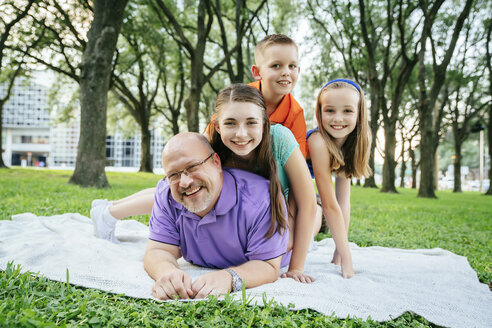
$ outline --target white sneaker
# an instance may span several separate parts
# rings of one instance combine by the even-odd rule
[[[115,237],[115,225],[118,220],[112,216],[109,212],[109,205],[101,205],[91,209],[90,213],[93,221],[94,233],[96,237],[110,241],[117,244],[121,242]]]
[[[110,202],[106,199],[96,199],[92,201],[91,205],[91,209],[95,208],[96,207],[104,205],[105,206],[110,204]]]

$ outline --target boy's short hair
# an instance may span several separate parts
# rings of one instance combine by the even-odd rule
[[[268,35],[257,44],[255,48],[255,61],[257,65],[259,62],[259,56],[263,53],[266,48],[272,45],[278,44],[281,45],[293,45],[298,53],[298,49],[297,45],[293,39],[283,34],[270,34],[272,35]]]

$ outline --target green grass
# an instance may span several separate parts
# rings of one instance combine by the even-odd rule
[[[18,267],[14,264],[0,272],[0,327],[43,327],[66,326],[119,327],[223,327],[392,327],[434,327],[422,317],[408,313],[391,321],[382,323],[354,318],[338,319],[332,316],[326,316],[310,310],[292,311],[270,300],[264,300],[263,306],[248,306],[248,299],[238,302],[227,300],[220,302],[213,298],[203,302],[174,302],[164,304],[156,301],[135,299],[71,285],[28,274],[21,274]],[[475,193],[454,194],[450,192],[437,192],[438,200],[421,199],[416,197],[416,191],[401,189],[399,194],[382,194],[378,190],[353,187],[352,192],[352,219],[349,239],[361,246],[373,245],[406,248],[426,248],[441,247],[467,257],[481,281],[490,285],[492,281],[492,198]],[[19,169],[0,169],[0,219],[10,219],[12,214],[30,212],[40,215],[51,215],[69,212],[77,212],[89,216],[90,202],[96,198],[118,199],[145,188],[153,187],[161,177],[152,174],[106,173],[112,188],[100,190],[66,184],[72,172],[62,171]],[[138,220],[147,224],[149,216],[140,216]]]

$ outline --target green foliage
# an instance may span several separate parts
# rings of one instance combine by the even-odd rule
[[[351,327],[434,327],[427,320],[409,312],[396,319],[382,323],[354,318],[339,319],[332,316],[326,316],[311,310],[294,311],[264,297],[261,304],[252,304],[247,292],[237,302],[227,295],[222,302],[212,296],[208,301],[163,303],[150,300],[135,299],[71,285],[67,282],[56,282],[28,273],[24,273],[13,263],[0,273],[0,327],[49,327],[60,326],[123,327]],[[492,281],[491,267],[492,241],[492,208],[483,197],[477,193],[454,194],[449,192],[438,192],[438,200],[421,199],[415,197],[416,190],[399,190],[400,194],[384,194],[372,189],[352,187],[352,219],[349,239],[361,246],[370,246],[374,245],[405,248],[422,248],[441,247],[467,257],[482,282],[488,283]],[[77,212],[89,216],[90,202],[96,198],[118,199],[142,189],[154,186],[161,177],[147,173],[107,173],[112,189],[83,188],[66,183],[72,172],[66,171],[19,169],[0,169],[0,219],[9,219],[15,213],[31,212],[40,215],[53,215],[68,212]],[[148,223],[148,215],[136,218],[141,222]],[[318,239],[327,237],[319,234]]]
[[[427,321],[421,317],[408,313],[391,322],[381,323],[370,320],[365,321],[355,318],[340,319],[330,316],[325,316],[310,310],[292,311],[265,297],[263,303],[253,307],[244,299],[236,301],[230,296],[225,296],[223,302],[214,297],[202,302],[178,302],[162,303],[157,301],[136,299],[111,294],[96,290],[73,286],[65,283],[51,281],[43,277],[33,276],[28,273],[21,273],[20,267],[10,263],[4,271],[0,272],[0,327],[52,327],[57,326],[126,327],[409,327],[432,327]]]
[[[72,174],[72,171],[46,170],[42,171],[27,169],[17,169],[5,170],[1,169],[0,174],[0,219],[9,219],[14,214],[26,212],[31,212],[37,215],[53,215],[70,212],[76,212],[89,216],[91,201],[97,198],[119,199],[146,188],[155,187],[161,176],[148,173],[137,173],[131,174],[108,172],[106,174],[111,182],[111,188],[107,189],[84,188],[66,183]],[[148,223],[148,217],[142,216],[137,218],[140,222]]]
[[[468,138],[463,144],[461,153],[462,159],[461,166],[467,166],[472,169],[479,167],[479,133],[471,133]],[[448,166],[454,164],[454,158],[455,152],[452,131],[448,131],[440,144],[438,149],[439,155],[439,170],[443,172],[447,171]]]
[[[272,31],[269,33],[279,33],[288,35],[292,35],[294,31],[297,27],[297,24],[292,23],[298,19],[300,12],[299,5],[298,1],[290,0],[276,0],[274,1],[269,1],[270,10],[272,11],[273,15],[271,22]]]

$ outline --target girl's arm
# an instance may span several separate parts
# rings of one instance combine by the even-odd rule
[[[281,277],[290,277],[301,282],[311,282],[315,279],[302,273],[310,243],[313,237],[313,232],[316,210],[316,198],[311,177],[304,158],[299,148],[297,146],[288,159],[284,167],[290,184],[289,199],[293,198],[295,202],[294,221],[293,241],[291,261],[290,262],[288,272],[284,273]],[[291,233],[293,229],[289,229]]]
[[[327,221],[328,225],[336,246],[336,250],[341,257],[342,263],[342,277],[349,278],[353,276],[353,270],[352,259],[348,243],[347,230],[345,226],[342,208],[348,209],[347,204],[350,198],[350,186],[349,181],[343,183],[340,176],[340,181],[337,185],[337,193],[335,193],[331,176],[332,174],[330,166],[330,157],[326,146],[322,137],[319,133],[314,133],[308,140],[308,146],[313,167],[314,175],[322,203],[323,213]]]
[[[350,217],[350,179],[346,178],[345,176],[341,177],[337,176],[335,180],[335,188],[336,198],[339,205],[341,209],[343,217],[345,230],[348,236]]]

